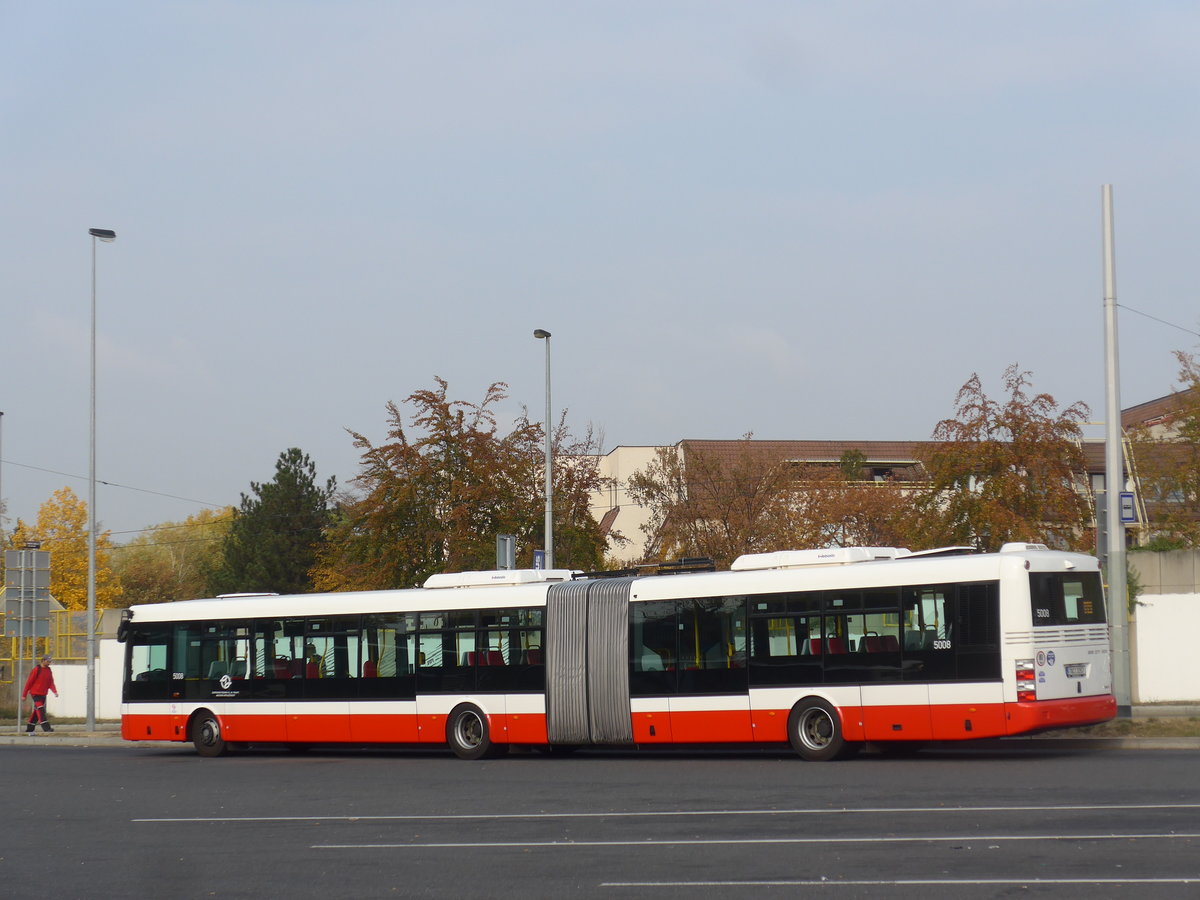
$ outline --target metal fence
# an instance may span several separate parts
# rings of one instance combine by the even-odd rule
[[[11,684],[17,676],[18,660],[22,663],[19,668],[26,674],[34,661],[47,653],[59,662],[87,662],[87,612],[83,610],[51,610],[48,637],[29,638],[6,637],[0,638],[0,684]],[[115,636],[121,610],[96,610],[96,639]],[[4,615],[0,611],[0,634],[4,633]]]

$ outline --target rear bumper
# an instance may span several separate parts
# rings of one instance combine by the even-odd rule
[[[1008,734],[1014,735],[1059,728],[1083,726],[1111,720],[1117,715],[1117,705],[1115,696],[1110,694],[1082,698],[1011,703],[1005,703],[1005,714]]]

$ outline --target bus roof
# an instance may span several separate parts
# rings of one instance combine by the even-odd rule
[[[901,548],[841,548],[750,554],[737,558],[729,571],[684,573],[668,576],[635,576],[632,598],[641,600],[734,595],[760,592],[881,587],[897,585],[997,579],[1002,571],[1098,571],[1098,559],[1084,554],[1050,550],[1041,544],[1013,543],[994,553],[975,553],[960,547],[914,552]],[[543,606],[549,586],[580,575],[569,570],[507,570],[491,572],[450,573],[432,576],[423,588],[291,595],[251,594],[131,606],[128,617],[138,622],[164,622],[217,619],[282,618],[456,609]]]

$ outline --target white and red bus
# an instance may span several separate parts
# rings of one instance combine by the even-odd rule
[[[447,745],[463,759],[497,755],[518,744],[563,749],[589,745],[788,743],[806,760],[847,757],[865,742],[910,749],[924,742],[988,738],[1105,721],[1116,715],[1101,576],[1096,558],[1012,543],[995,554],[860,547],[744,555],[728,571],[606,577],[562,571],[519,570],[432,576],[421,589],[286,596],[249,595],[134,606],[124,614],[120,637],[126,644],[121,733],[128,740],[191,741],[205,757],[248,744],[378,743]]]

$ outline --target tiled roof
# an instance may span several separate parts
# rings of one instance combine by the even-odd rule
[[[1191,392],[1190,387],[1187,391],[1177,392],[1124,409],[1121,414],[1121,424],[1125,430],[1136,426],[1158,424],[1167,416],[1178,408],[1184,395]]]
[[[922,453],[938,445],[937,441],[888,441],[752,440],[748,442],[741,440],[705,440],[685,439],[679,443],[685,457],[690,450],[728,464],[746,453],[762,461],[790,461],[815,464],[837,464],[846,452],[857,451],[864,455],[864,466],[914,467]],[[1103,440],[1085,440],[1082,445],[1086,469],[1091,474],[1105,471],[1105,448]]]
[[[749,445],[750,452],[763,458],[818,463],[837,463],[846,452],[859,451],[865,458],[865,464],[911,464],[917,460],[919,448],[935,446],[936,442],[888,441],[828,441],[806,440],[785,441],[767,440],[750,440]],[[693,450],[706,454],[732,456],[745,451],[745,441],[739,440],[705,440],[685,439],[679,443],[684,451]]]

